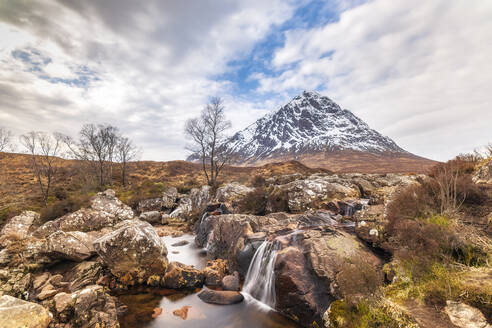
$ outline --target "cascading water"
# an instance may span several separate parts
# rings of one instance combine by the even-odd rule
[[[274,268],[278,251],[280,250],[280,243],[276,241],[269,242],[264,241],[256,251],[253,257],[246,276],[243,292],[248,294],[257,300],[267,305],[274,310],[275,307],[275,279]]]

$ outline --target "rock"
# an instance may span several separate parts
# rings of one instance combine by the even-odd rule
[[[152,318],[153,319],[157,318],[161,313],[162,315],[162,310],[163,312],[162,308],[158,307],[159,308],[155,308],[153,309]]]
[[[482,165],[478,171],[474,173],[473,177],[472,178],[473,182],[483,184],[492,184],[492,160],[489,160],[489,161]]]
[[[240,287],[239,274],[236,270],[233,275],[229,275],[225,276],[222,280],[222,287],[224,290],[233,291],[239,291]]]
[[[5,328],[47,328],[51,320],[51,313],[39,304],[28,302],[6,295],[0,296],[0,327]]]
[[[59,231],[50,235],[47,239],[47,255],[56,259],[65,259],[80,262],[90,257],[95,254],[95,250],[93,244],[94,239],[88,234],[78,231],[67,232]]]
[[[152,224],[153,223],[161,223],[162,217],[161,213],[158,211],[147,211],[149,212],[144,212],[140,214],[139,218],[140,220],[148,222]]]
[[[188,266],[178,262],[170,262],[167,271],[162,280],[162,285],[167,288],[174,289],[190,288],[199,287],[203,285],[204,278],[204,274],[200,271],[196,269],[192,266]]]
[[[199,215],[205,208],[211,197],[210,192],[210,186],[202,186],[200,189],[194,188],[191,190],[189,194],[182,198],[180,200],[177,207],[170,215],[169,219],[177,219],[186,220],[188,216],[194,214]]]
[[[57,294],[57,290],[50,284],[46,284],[48,285],[44,286],[40,293],[37,296],[38,299],[41,300],[41,301],[51,297]]]
[[[162,203],[162,207],[166,209],[171,209],[175,207],[176,201],[178,197],[178,192],[176,188],[174,187],[169,187],[163,191]]]
[[[55,308],[58,314],[62,313],[62,312],[71,307],[74,305],[75,301],[71,294],[65,293],[66,292],[62,292],[60,293],[59,293],[54,296]]]
[[[220,286],[223,278],[224,278],[227,272],[227,261],[220,259],[207,261],[206,267],[203,271],[205,278],[205,284],[208,286]]]
[[[132,285],[136,283],[144,283],[151,275],[164,275],[166,271],[168,263],[166,246],[155,230],[149,223],[138,220],[128,220],[122,222],[116,226],[116,230],[94,241],[94,246],[98,254],[109,268],[112,274],[118,278],[122,282],[128,285]]]
[[[94,327],[107,328],[120,327],[117,318],[117,311],[115,302],[113,298],[105,292],[102,286],[92,285],[71,294],[74,299],[73,312],[73,317],[71,321],[72,326],[79,327]]]
[[[181,317],[184,320],[186,320],[188,315],[188,311],[191,306],[184,306],[181,308],[173,311],[173,315]]]
[[[200,292],[197,296],[204,302],[213,304],[226,305],[234,304],[242,302],[245,299],[241,293],[234,291],[218,291],[206,289]]]
[[[3,228],[0,233],[0,238],[6,237],[9,235],[14,235],[21,239],[26,238],[29,234],[33,223],[39,220],[39,214],[31,211],[23,211],[20,215],[13,217],[7,222]]]
[[[44,286],[45,283],[47,282],[51,275],[49,272],[45,272],[37,276],[33,279],[33,287],[36,291],[37,290]]]
[[[451,301],[446,301],[447,305],[444,309],[453,324],[459,327],[466,328],[492,328],[492,325],[489,325],[484,315],[477,309],[473,307],[463,303]]]
[[[27,273],[23,270],[17,269],[10,269],[8,273],[8,280],[0,282],[0,294],[6,294],[12,296],[21,298],[25,298],[29,296],[29,292],[31,289],[33,277],[31,273]]]
[[[171,245],[171,246],[176,247],[183,246],[188,244],[190,243],[186,240],[182,240],[182,241],[177,242]]]
[[[236,204],[240,201],[251,192],[255,189],[240,184],[236,182],[232,182],[221,187],[217,189],[215,198],[215,202],[224,203],[229,207],[234,208]]]
[[[70,291],[74,292],[86,286],[91,285],[95,285],[102,275],[103,269],[101,263],[93,261],[85,261],[77,265],[65,275],[67,279],[70,283],[68,287]]]
[[[140,201],[139,202],[137,206],[137,212],[142,213],[152,211],[150,212],[161,211],[163,207],[162,202],[162,198],[150,198],[152,199],[147,199]]]
[[[113,190],[109,189],[104,192],[99,192],[91,202],[91,208],[85,208],[61,217],[53,221],[50,221],[44,224],[35,231],[33,235],[39,238],[46,237],[55,232],[60,230],[65,232],[72,231],[80,231],[85,232],[99,230],[105,227],[111,227],[124,220],[132,219],[134,214],[131,208],[117,199]]]

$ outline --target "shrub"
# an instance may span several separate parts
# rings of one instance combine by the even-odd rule
[[[41,224],[58,218],[69,213],[79,210],[80,208],[89,206],[90,204],[91,194],[85,194],[83,195],[72,195],[65,199],[60,200],[56,200],[51,204],[41,209],[40,214],[40,222]]]
[[[255,187],[264,187],[266,186],[266,182],[265,178],[261,175],[255,175],[252,180],[251,183],[252,186]]]
[[[288,202],[288,193],[282,189],[278,188],[279,189],[275,189],[268,194],[267,199],[267,206],[269,211],[274,212],[290,212]]]
[[[257,215],[263,215],[266,213],[267,199],[265,188],[257,187],[238,202],[238,208],[241,213],[245,213]]]
[[[382,284],[383,280],[382,274],[378,271],[376,267],[368,262],[363,257],[355,257],[346,262],[342,265],[338,274],[337,275],[337,281],[342,295],[348,300],[352,300],[356,297],[361,295],[366,296],[372,296]]]

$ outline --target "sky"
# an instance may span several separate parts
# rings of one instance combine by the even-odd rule
[[[265,114],[276,109],[304,90],[315,90],[350,110],[379,132],[391,138],[403,148],[418,155],[437,160],[446,160],[492,141],[492,1],[429,0],[331,0],[145,0],[50,0],[28,1],[0,0],[0,125],[19,135],[32,130],[64,133],[75,137],[84,123],[108,123],[116,126],[142,149],[142,160],[173,160],[186,158],[184,127],[185,120],[197,116],[212,95],[222,97],[232,126],[230,133],[244,128]]]

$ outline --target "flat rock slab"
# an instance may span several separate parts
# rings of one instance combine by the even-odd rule
[[[244,300],[244,296],[240,293],[236,291],[223,291],[207,290],[203,290],[197,295],[203,302],[208,303],[222,305],[227,305],[239,303]]]

